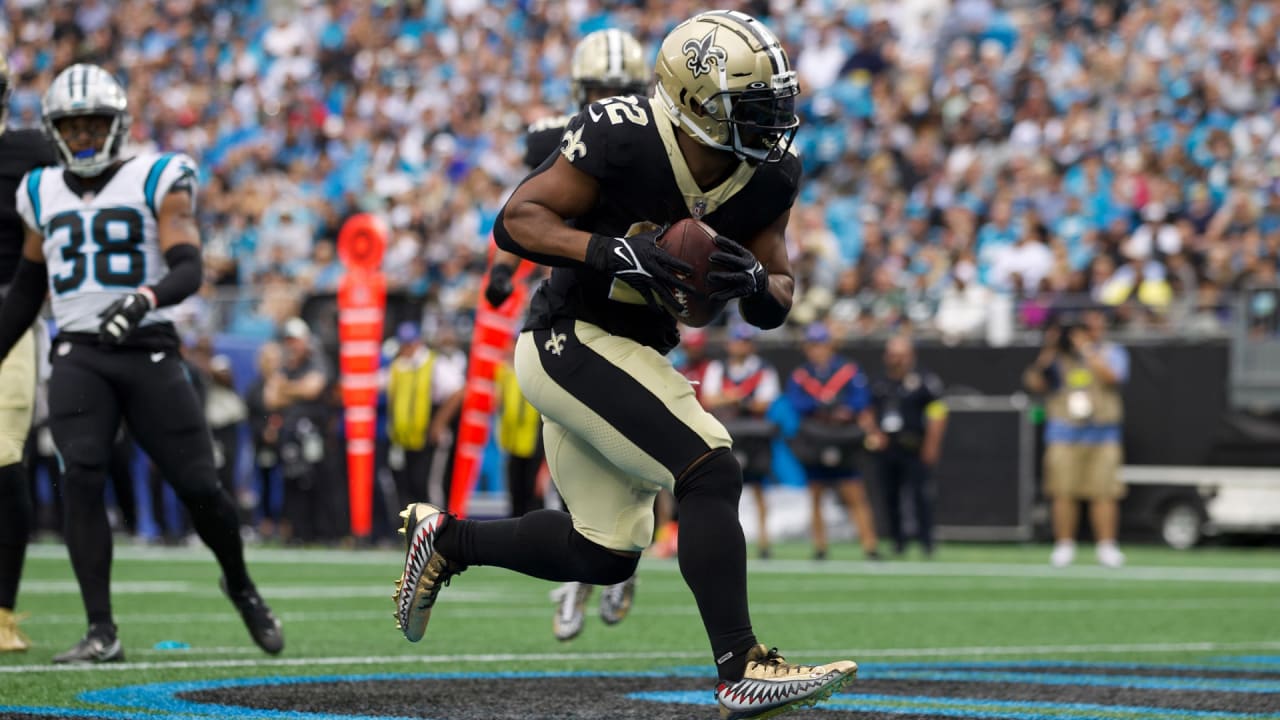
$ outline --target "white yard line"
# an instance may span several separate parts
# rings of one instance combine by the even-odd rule
[[[555,662],[560,663],[655,660],[664,661],[693,659],[705,662],[707,649],[640,652],[486,654],[359,656],[342,656],[307,658],[186,661],[168,662],[135,662],[77,666],[32,665],[0,666],[0,674],[75,672],[124,672],[165,669],[202,669],[248,667],[260,668],[287,667],[418,665],[451,665],[465,663]],[[1157,653],[1180,652],[1213,652],[1280,649],[1280,640],[1231,643],[1209,642],[1001,646],[977,646],[902,648],[829,648],[789,649],[788,654],[796,657],[853,656],[864,662],[879,658],[926,657]]]
[[[194,583],[183,581],[114,581],[111,586],[112,594],[149,594],[174,593],[189,594],[198,588]],[[79,586],[75,580],[24,580],[20,584],[20,594],[46,595],[79,594]]]
[[[992,614],[1024,612],[1045,613],[1095,612],[1100,611],[1147,613],[1157,610],[1209,611],[1264,609],[1274,608],[1275,600],[1268,598],[1193,598],[1169,599],[1154,597],[1044,601],[999,600],[983,601],[840,601],[793,603],[752,603],[752,610],[760,614],[819,615],[846,613],[873,615],[968,613]],[[440,609],[451,619],[510,617],[548,617],[554,610],[553,604],[497,607],[479,607],[457,604],[460,599],[452,595],[441,601]],[[228,612],[120,614],[116,616],[119,624],[129,625],[240,623],[239,616]],[[386,610],[328,611],[283,611],[279,613],[285,622],[349,622],[390,619],[393,615],[389,603]],[[645,603],[636,605],[634,612],[646,615],[673,616],[697,616],[697,608],[689,603]],[[83,616],[78,614],[37,614],[23,621],[24,625],[83,624]]]
[[[751,562],[751,574],[904,576],[937,577],[986,577],[1041,578],[1063,580],[1153,581],[1160,582],[1220,582],[1280,584],[1280,568],[1215,567],[1127,566],[1121,570],[1085,565],[1054,569],[1047,564],[945,562],[911,563],[869,563],[858,561],[832,561],[770,560]],[[395,569],[403,560],[403,553],[383,550],[360,551],[251,548],[246,551],[250,564],[322,565],[329,566],[386,566]],[[125,546],[114,549],[116,560],[180,563],[213,563],[212,556],[203,548],[157,548]],[[29,548],[29,557],[41,559],[66,559],[65,546],[51,544],[39,544]],[[677,564],[669,560],[643,560],[641,572],[678,572]]]

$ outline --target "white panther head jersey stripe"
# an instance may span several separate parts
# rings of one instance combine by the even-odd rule
[[[180,181],[192,181],[198,172],[195,162],[184,153],[142,154],[126,161],[98,192],[80,197],[67,184],[63,167],[49,167],[32,170],[22,179],[16,193],[16,206],[26,225],[42,234],[52,307],[57,326],[61,331],[97,332],[101,321],[98,315],[120,296],[134,292],[139,286],[156,284],[168,271],[158,244],[157,216],[161,201]],[[148,313],[140,325],[171,322],[174,308],[164,308]]]

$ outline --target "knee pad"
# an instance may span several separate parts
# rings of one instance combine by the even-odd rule
[[[589,540],[574,529],[570,536],[570,544],[573,550],[573,556],[578,557],[581,565],[576,574],[584,582],[599,585],[611,585],[619,583],[634,575],[639,562],[639,556],[623,556]]]
[[[678,478],[673,491],[677,501],[682,501],[688,496],[696,494],[722,498],[736,504],[740,498],[743,482],[741,466],[728,448],[718,448]]]

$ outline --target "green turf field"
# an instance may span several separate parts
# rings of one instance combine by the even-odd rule
[[[643,561],[634,612],[623,624],[608,628],[592,613],[581,637],[565,645],[552,639],[549,584],[486,568],[471,568],[442,593],[425,640],[411,645],[395,630],[390,597],[402,556],[390,551],[250,550],[250,567],[264,596],[285,622],[286,650],[278,659],[261,655],[217,587],[216,565],[203,549],[116,548],[113,602],[128,663],[67,670],[49,665],[51,656],[71,645],[85,631],[79,595],[63,548],[46,544],[31,548],[18,607],[31,615],[22,625],[37,646],[25,654],[0,655],[0,716],[23,706],[107,709],[81,699],[86,690],[166,682],[292,676],[529,671],[658,671],[709,667],[709,650],[690,595],[671,559]],[[1073,568],[1052,570],[1044,546],[944,546],[934,561],[861,562],[853,547],[836,547],[829,562],[807,561],[808,546],[775,547],[775,559],[751,562],[751,607],[757,635],[793,660],[818,661],[850,656],[863,665],[862,678],[875,679],[877,668],[893,669],[882,688],[917,663],[934,669],[969,663],[1098,662],[1099,666],[1181,664],[1269,668],[1280,677],[1280,554],[1274,549],[1208,549],[1194,552],[1128,547],[1129,566],[1116,572],[1097,567],[1087,545]],[[1280,678],[1265,677],[1250,712],[1222,717],[1280,717]],[[132,708],[110,707],[120,717],[147,716],[147,703]],[[1055,711],[1037,717],[1092,717]],[[1008,709],[991,717],[1030,717]],[[698,717],[715,717],[709,705]]]

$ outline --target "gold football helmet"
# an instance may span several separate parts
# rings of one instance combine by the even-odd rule
[[[583,107],[590,101],[589,93],[601,90],[608,95],[623,95],[647,92],[651,76],[641,44],[629,33],[616,29],[607,29],[593,32],[584,37],[575,48],[571,65],[571,85],[574,102]]]
[[[673,123],[701,144],[731,152],[747,162],[779,162],[789,149],[799,122],[794,108],[799,89],[798,79],[779,40],[765,25],[750,16],[736,11],[712,11],[699,14],[675,27],[662,42],[656,63],[657,99]]]

